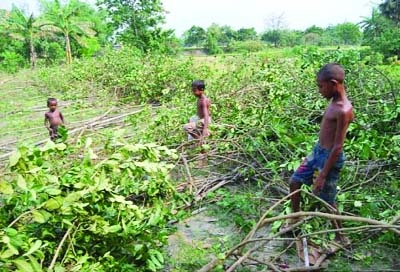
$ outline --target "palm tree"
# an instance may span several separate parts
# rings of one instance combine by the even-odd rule
[[[400,23],[400,0],[387,0],[385,1],[379,5],[379,8],[382,14],[386,17],[398,24]]]
[[[371,17],[366,17],[360,24],[360,25],[363,30],[364,36],[364,38],[370,42],[381,36],[382,33],[389,27],[388,22],[389,24],[388,19],[382,16],[382,15],[377,9],[373,9]]]
[[[11,11],[7,20],[7,29],[8,34],[13,38],[20,40],[24,40],[29,48],[30,63],[32,70],[35,66],[36,62],[36,53],[34,43],[35,39],[44,34],[42,30],[41,31],[41,26],[39,21],[35,18],[33,14],[26,16],[22,10],[13,5]]]
[[[87,4],[74,0],[69,1],[66,5],[61,5],[60,0],[48,1],[43,0],[42,4],[44,11],[44,18],[46,22],[44,29],[49,32],[56,34],[62,34],[64,38],[65,43],[66,61],[69,65],[72,61],[71,39],[73,39],[82,45],[84,43],[82,37],[91,37],[95,35],[95,31],[93,29],[93,24],[87,20],[84,16],[89,14],[88,13],[89,8]]]

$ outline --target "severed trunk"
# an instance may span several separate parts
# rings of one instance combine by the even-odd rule
[[[30,47],[30,61],[31,69],[33,70],[35,68],[37,56],[35,50],[32,40],[32,38],[29,43]]]

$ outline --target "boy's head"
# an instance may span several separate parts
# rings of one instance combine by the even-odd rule
[[[195,96],[199,96],[203,93],[205,89],[205,85],[204,80],[196,80],[192,82],[192,91]]]
[[[328,63],[321,68],[317,74],[317,82],[319,90],[322,96],[327,98],[331,98],[337,95],[338,86],[343,84],[345,76],[345,72],[342,66],[336,63]]]
[[[57,105],[57,100],[54,98],[48,98],[47,103],[47,107],[51,110],[49,111],[54,111],[56,109]]]

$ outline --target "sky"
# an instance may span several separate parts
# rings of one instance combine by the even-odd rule
[[[259,33],[271,27],[271,25],[279,19],[285,28],[289,29],[304,30],[313,25],[326,28],[331,25],[335,25],[346,22],[357,23],[370,16],[373,8],[384,0],[161,0],[167,12],[165,28],[174,29],[177,36],[181,36],[183,32],[194,25],[206,28],[215,23],[221,26],[226,25],[230,26],[235,30],[254,27]],[[36,13],[38,0],[0,0],[0,8],[10,9],[13,2],[19,7],[23,7],[30,12]],[[93,4],[96,0],[87,0],[85,1]]]

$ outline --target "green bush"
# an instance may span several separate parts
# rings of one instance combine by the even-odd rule
[[[0,60],[1,58],[0,65],[0,69],[5,72],[10,73],[15,73],[20,69],[27,66],[27,64],[23,56],[17,53],[9,51],[5,51],[0,54]]]

